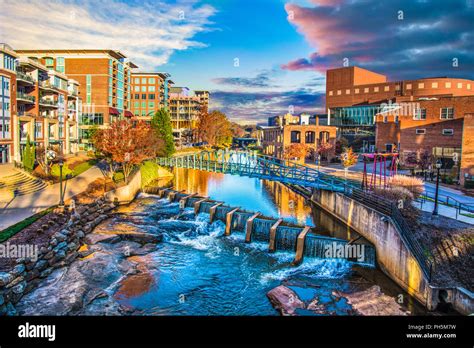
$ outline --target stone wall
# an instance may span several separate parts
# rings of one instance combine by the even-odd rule
[[[106,199],[113,202],[117,201],[121,204],[127,204],[134,200],[136,196],[141,190],[142,177],[139,169],[133,174],[129,177],[129,181],[127,185],[118,188],[114,190],[108,191],[105,195]]]
[[[40,248],[36,260],[26,259],[17,259],[15,267],[9,272],[0,272],[0,315],[16,315],[15,305],[22,297],[25,294],[37,287],[41,280],[51,274],[54,269],[63,267],[69,265],[76,259],[81,256],[80,247],[86,235],[93,231],[96,226],[107,218],[111,210],[115,208],[115,204],[107,202],[103,198],[98,198],[95,202],[90,204],[77,206],[70,218],[68,222],[64,225],[62,230],[51,236],[48,246]],[[42,234],[42,230],[37,232]]]

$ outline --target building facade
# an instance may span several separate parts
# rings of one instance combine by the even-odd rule
[[[330,126],[320,125],[317,117],[315,124],[301,124],[297,123],[280,126],[258,126],[258,143],[262,148],[265,155],[283,159],[285,154],[285,148],[294,144],[305,144],[309,149],[308,153],[315,154],[320,146],[325,143],[331,143],[332,149],[328,154],[328,161],[333,157],[336,139],[337,131],[336,127]]]
[[[170,96],[169,91],[170,88],[173,83],[170,79],[170,75],[167,73],[158,73],[132,73],[131,82],[132,96],[132,102],[131,109],[134,117],[139,119],[150,120],[153,114],[157,111],[163,108],[168,109]]]
[[[79,118],[79,148],[84,151],[90,147],[90,138],[92,130],[97,127],[102,128],[122,117],[130,117],[134,114],[130,111],[131,103],[131,70],[138,67],[126,58],[121,52],[114,50],[71,49],[69,50],[16,50],[20,56],[36,60],[45,66],[47,70],[53,70],[60,74],[64,74],[78,82],[78,95],[82,100],[82,114]]]
[[[378,151],[389,152],[396,150],[400,152],[400,158],[403,163],[409,155],[414,154],[419,157],[422,153],[427,152],[432,156],[433,160],[442,159],[444,169],[454,170],[453,176],[463,182],[466,172],[469,178],[474,175],[472,165],[467,164],[468,156],[474,149],[468,135],[470,130],[474,125],[470,116],[474,113],[474,96],[458,96],[454,97],[444,97],[424,99],[419,99],[415,102],[411,103],[400,104],[376,116],[376,146]],[[412,107],[403,107],[405,104]],[[460,167],[464,168],[461,173]]]
[[[375,116],[383,111],[384,105],[414,102],[426,98],[468,96],[474,95],[474,80],[441,77],[391,82],[387,80],[387,76],[357,67],[344,67],[342,68],[328,70],[326,77],[326,108],[328,116],[328,124],[339,127],[339,137],[346,137],[354,148],[364,151],[375,151]]]
[[[7,45],[3,44],[0,48],[2,56],[2,66],[0,70],[1,88],[1,105],[0,159],[0,163],[4,163],[22,160],[22,153],[28,139],[37,146],[53,147],[59,152],[66,154],[77,152],[78,127],[77,125],[81,110],[81,101],[77,91],[79,86],[78,82],[68,78],[64,73],[49,69],[36,59],[22,56]]]

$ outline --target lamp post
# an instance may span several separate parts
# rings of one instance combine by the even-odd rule
[[[62,159],[60,159],[58,165],[59,163],[60,175],[60,197],[59,206],[60,208],[64,208],[63,190],[63,179],[62,175],[63,171],[63,167],[64,163]]]
[[[318,154],[317,158],[318,164],[318,171],[320,171],[320,164],[321,158],[321,154]]]
[[[442,166],[442,161],[438,158],[435,165],[437,170],[436,188],[435,193],[435,198],[434,209],[432,214],[433,216],[437,216],[438,214],[438,202],[439,186],[439,182],[440,170]]]

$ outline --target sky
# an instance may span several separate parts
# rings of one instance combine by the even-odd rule
[[[346,64],[359,66],[387,75],[391,80],[412,79],[423,77],[446,76],[474,79],[474,0],[209,0],[112,0],[90,1],[68,0],[0,0],[0,42],[8,43],[15,49],[42,48],[107,48],[120,50],[140,67],[139,71],[161,71],[170,73],[176,85],[212,92],[210,109],[222,110],[234,121],[245,124],[264,123],[269,116],[290,112],[324,113],[325,71]]]

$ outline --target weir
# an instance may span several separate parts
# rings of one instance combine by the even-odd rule
[[[353,262],[366,266],[375,267],[375,250],[372,245],[351,243],[346,240],[313,234],[310,226],[304,226],[290,225],[282,219],[276,219],[263,216],[258,212],[250,212],[242,210],[238,207],[225,206],[223,202],[212,201],[207,197],[201,197],[196,194],[190,194],[170,189],[163,189],[158,191],[161,198],[167,198],[171,202],[179,202],[181,208],[193,208],[195,215],[207,212],[210,216],[210,223],[219,220],[225,223],[225,229],[224,236],[230,236],[233,232],[244,233],[245,243],[258,242],[268,243],[268,252],[287,251],[292,251],[296,253],[292,264],[296,266],[302,262],[305,257],[326,258],[345,258]],[[342,256],[348,250],[353,252],[363,250],[363,252],[356,255]]]

